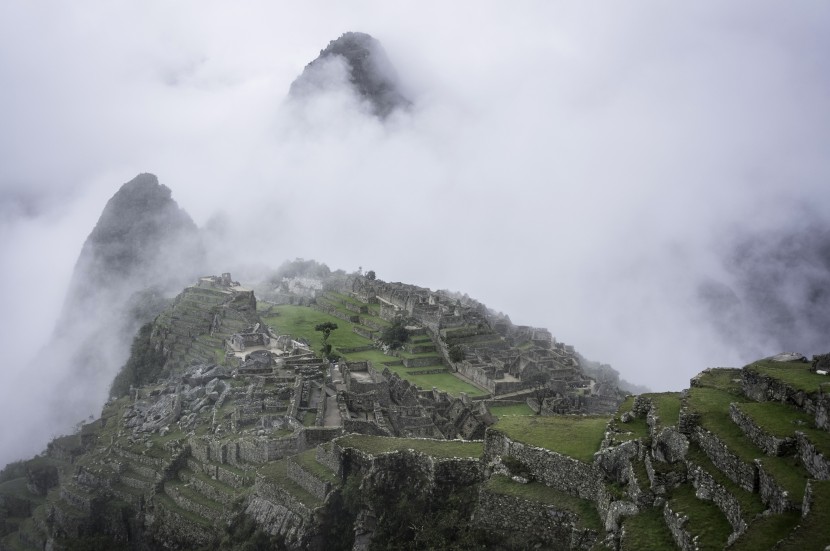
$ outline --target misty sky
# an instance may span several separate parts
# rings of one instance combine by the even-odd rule
[[[50,335],[80,249],[110,195],[140,172],[154,172],[196,222],[216,236],[213,272],[231,271],[239,278],[296,257],[314,258],[334,268],[375,270],[381,279],[465,292],[522,324],[542,326],[590,358],[612,364],[626,379],[658,389],[682,389],[696,372],[710,366],[743,364],[738,348],[719,341],[696,299],[696,285],[706,277],[727,278],[716,255],[733,234],[787,228],[811,212],[827,213],[830,206],[830,5],[822,2],[455,2],[243,3],[205,2],[53,2],[0,3],[0,261],[3,268],[0,419],[28,409],[61,361],[23,373],[26,362]],[[330,40],[349,30],[367,32],[382,42],[414,106],[382,122],[365,114],[353,96],[340,89],[302,105],[285,99],[290,83]]]

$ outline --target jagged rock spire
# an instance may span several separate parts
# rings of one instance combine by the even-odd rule
[[[329,89],[336,84],[322,68],[337,55],[345,61],[348,73],[348,81],[357,95],[369,102],[375,115],[384,118],[397,108],[405,107],[412,103],[399,91],[396,73],[379,42],[368,34],[356,32],[347,32],[337,39],[330,42],[317,58],[307,65],[302,74],[292,83],[289,94],[293,97],[306,97]]]

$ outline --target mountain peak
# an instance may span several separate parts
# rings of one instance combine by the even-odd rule
[[[326,70],[327,64],[338,57],[345,62],[349,84],[357,95],[370,103],[373,113],[379,117],[384,118],[397,108],[409,106],[411,102],[399,91],[396,73],[379,41],[368,34],[357,32],[346,32],[323,49],[318,57],[306,66],[303,72],[291,85],[290,95],[294,97],[306,97],[332,88],[332,80]]]

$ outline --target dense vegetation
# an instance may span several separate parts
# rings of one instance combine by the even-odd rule
[[[161,374],[164,361],[163,352],[154,348],[151,343],[152,323],[147,323],[141,327],[132,344],[130,357],[125,365],[115,378],[111,387],[110,394],[113,398],[127,395],[131,386],[139,386],[156,380]]]

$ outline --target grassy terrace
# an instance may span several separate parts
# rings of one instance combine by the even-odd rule
[[[670,531],[666,525],[663,516],[662,508],[653,507],[634,516],[626,518],[624,522],[624,536],[621,541],[621,551],[640,551],[648,549],[675,549],[676,545]]]
[[[438,458],[451,458],[455,457],[478,458],[483,455],[483,442],[466,442],[451,440],[438,440],[397,438],[363,435],[348,435],[337,439],[338,444],[342,447],[352,447],[370,454],[379,454],[393,451],[411,449]]]
[[[830,383],[830,378],[810,372],[810,363],[800,362],[776,362],[769,360],[761,360],[745,366],[746,370],[771,377],[782,381],[795,389],[804,391],[810,393],[817,393],[822,383]]]
[[[605,416],[568,416],[564,415],[547,417],[502,417],[493,427],[514,440],[560,453],[585,462],[592,462],[594,453],[599,450],[609,418]]]
[[[677,425],[679,418],[679,413],[681,408],[680,393],[676,392],[668,392],[664,393],[646,394],[652,401],[656,410],[656,414],[660,419],[661,426],[670,426]]]
[[[799,521],[800,525],[794,530],[791,536],[779,549],[786,551],[800,551],[808,549],[824,549],[826,545],[830,544],[830,532],[828,528],[830,524],[830,481],[813,481],[811,485],[813,490],[813,502],[808,516]]]
[[[268,316],[263,318],[264,322],[272,327],[279,333],[305,338],[310,344],[313,351],[317,352],[322,347],[322,333],[314,330],[315,325],[327,322],[335,322],[339,328],[332,332],[329,341],[337,352],[348,361],[370,361],[378,371],[382,371],[384,362],[399,362],[399,358],[388,356],[379,350],[373,350],[344,354],[339,350],[371,345],[372,341],[353,332],[354,324],[308,307],[291,305],[267,306],[263,304],[262,310],[270,312]],[[439,374],[421,375],[412,374],[401,365],[389,367],[404,378],[426,390],[430,390],[434,387],[454,395],[465,392],[472,397],[484,396],[488,393],[448,372]],[[415,354],[406,357],[433,357],[436,353]],[[431,368],[419,368],[422,370]]]
[[[516,483],[506,476],[497,475],[490,478],[485,484],[485,488],[491,492],[516,497],[546,505],[553,506],[560,510],[569,511],[576,514],[581,521],[578,526],[595,530],[602,531],[603,526],[595,507],[591,501],[573,497],[565,493],[536,482],[525,484]]]
[[[741,369],[733,368],[716,368],[708,370],[706,373],[702,373],[697,380],[697,386],[705,388],[711,388],[718,389],[738,394],[741,394]]]
[[[531,416],[535,414],[532,409],[525,403],[522,404],[497,406],[499,405],[493,405],[489,406],[490,413],[496,417],[511,416]]]
[[[316,460],[316,449],[313,448],[292,457],[292,460],[299,465],[305,470],[321,480],[336,484],[339,482],[334,473]]]
[[[794,510],[782,514],[778,514],[761,517],[751,524],[747,531],[729,547],[729,551],[755,551],[763,549],[773,549],[776,543],[787,536],[799,522],[800,514]],[[800,547],[799,549],[809,549],[809,547]]]
[[[695,489],[689,484],[685,484],[673,490],[670,502],[670,507],[676,513],[685,513],[689,518],[686,528],[691,534],[699,536],[698,545],[700,550],[722,550],[725,546],[732,529],[729,523],[720,510],[714,503],[700,500],[695,497]]]
[[[802,499],[806,481],[808,477],[807,473],[795,458],[775,457],[766,457],[729,417],[729,403],[736,402],[743,408],[747,403],[747,399],[729,392],[712,388],[691,388],[688,401],[689,408],[700,413],[700,422],[702,427],[714,433],[745,463],[752,463],[755,458],[761,459],[764,466],[783,487],[790,492],[793,499],[798,502]]]
[[[615,442],[620,443],[639,438],[646,438],[650,432],[645,418],[637,418],[632,420],[627,423],[622,423],[621,416],[625,413],[631,411],[636,396],[628,396],[619,407],[613,418],[613,428],[617,431],[614,436]]]
[[[824,456],[830,456],[830,433],[814,427],[814,418],[806,414],[801,410],[786,404],[765,402],[763,403],[748,403],[739,405],[740,409],[765,431],[779,438],[793,437],[796,431],[804,432],[807,437]]]
[[[299,501],[308,507],[313,509],[322,505],[322,502],[316,497],[300,486],[290,478],[287,473],[287,463],[288,459],[283,459],[278,461],[269,463],[262,466],[258,469],[259,474],[263,476],[266,480],[275,484],[293,496]]]
[[[163,493],[158,493],[152,498],[162,505],[162,507],[179,515],[194,523],[205,527],[211,530],[214,526],[212,522],[192,512],[182,508],[175,503],[169,496]]]
[[[740,505],[743,519],[749,524],[754,519],[756,515],[760,514],[765,508],[760,499],[760,495],[748,492],[733,482],[727,477],[713,464],[702,450],[693,443],[689,449],[687,458],[704,469],[708,473],[713,477],[716,482],[725,488],[736,498]]]

